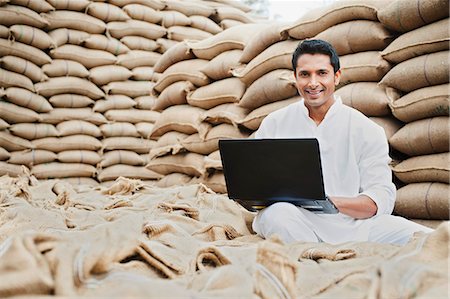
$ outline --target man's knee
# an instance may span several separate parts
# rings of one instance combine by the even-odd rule
[[[254,220],[252,226],[254,231],[260,234],[264,234],[265,228],[269,227],[273,229],[281,228],[282,226],[286,224],[286,219],[293,217],[298,213],[298,209],[295,205],[288,203],[284,202],[280,202],[271,205],[260,211],[257,216]]]

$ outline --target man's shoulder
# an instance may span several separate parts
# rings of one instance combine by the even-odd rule
[[[283,119],[289,116],[289,115],[293,115],[298,113],[298,111],[301,100],[299,100],[281,108],[274,111],[268,114],[266,118],[271,119]]]

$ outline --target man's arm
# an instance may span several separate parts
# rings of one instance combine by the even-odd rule
[[[362,194],[356,197],[329,197],[330,199],[341,213],[342,213],[357,219],[362,219],[369,218],[373,216],[377,213],[377,206],[375,202],[367,195]]]

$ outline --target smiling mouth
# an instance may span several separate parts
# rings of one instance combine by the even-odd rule
[[[321,90],[306,90],[306,94],[307,93],[311,95],[317,95],[321,93],[323,91]]]

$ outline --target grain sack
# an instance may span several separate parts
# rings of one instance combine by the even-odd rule
[[[150,150],[149,155],[149,161],[157,157],[163,156],[169,154],[174,155],[180,152],[184,148],[181,144],[182,141],[190,135],[183,133],[175,131],[169,131],[161,136],[158,140],[155,146]]]
[[[152,138],[156,138],[161,136],[165,133],[171,131],[176,131],[187,134],[192,134],[198,132],[203,139],[209,129],[209,125],[201,122],[200,118],[205,110],[197,107],[193,107],[188,105],[177,105],[169,107],[162,112],[156,121],[154,128],[150,137]]]
[[[269,114],[286,106],[299,101],[302,97],[294,97],[289,99],[288,99],[267,104],[260,107],[250,112],[245,118],[238,122],[238,123],[251,130],[257,130],[265,117]]]
[[[0,176],[8,175],[14,177],[25,174],[27,171],[28,173],[28,168],[25,167],[27,166],[22,165],[18,165],[10,164],[6,162],[0,161]]]
[[[246,65],[235,69],[232,71],[233,75],[239,78],[248,86],[249,86],[257,79],[271,71],[278,69],[292,69],[292,54],[298,45],[298,41],[288,40],[279,42],[271,46],[262,52]]]
[[[204,112],[201,117],[201,121],[207,122],[214,125],[225,123],[231,124],[235,126],[239,123],[249,114],[250,110],[246,108],[241,107],[237,104],[233,103],[225,103],[227,104],[222,104],[215,107]]]
[[[48,112],[53,109],[52,105],[43,97],[36,94],[26,89],[18,88],[14,87],[10,87],[5,90],[5,94],[3,97],[7,99],[10,102],[25,108],[28,108],[36,112]]]
[[[89,106],[94,103],[94,100],[93,100],[86,96],[73,94],[58,94],[60,95],[55,95],[50,97],[48,101],[49,101],[54,108],[83,108]]]
[[[343,103],[358,110],[367,116],[384,116],[392,114],[388,105],[389,99],[384,89],[378,86],[376,82],[356,82],[343,86],[335,92],[336,95],[341,97]]]
[[[80,46],[74,45],[63,45],[59,47],[50,51],[50,54],[53,59],[63,59],[74,60],[80,63],[84,66],[88,68],[92,68],[98,66],[104,65],[108,65],[116,63],[116,57],[112,54],[108,52],[101,50],[97,50],[84,48]]]
[[[199,88],[188,93],[187,97],[187,101],[190,105],[198,107],[205,109],[210,109],[218,105],[226,103],[236,103],[240,101],[244,94],[245,90],[245,84],[241,82],[238,78],[229,78],[213,82],[210,84]]]
[[[150,52],[139,50],[134,50],[124,54],[122,54],[117,57],[117,64],[121,65],[130,69],[141,66],[154,66],[161,56],[161,54],[154,52]]]
[[[12,42],[6,39],[0,39],[0,57],[4,56],[9,55],[20,57],[33,63],[39,66],[41,66],[45,64],[50,63],[52,59],[44,52],[34,47],[18,42]]]
[[[24,6],[38,13],[46,12],[50,11],[55,10],[55,8],[44,0],[36,0],[32,1],[26,0],[8,0],[3,2],[8,2],[12,4],[17,5]]]
[[[114,38],[105,36],[100,34],[93,34],[83,41],[83,45],[88,48],[92,49],[103,50],[108,52],[114,55],[117,55],[126,53],[131,50],[119,41],[119,40]]]
[[[29,78],[23,75],[3,69],[0,68],[0,87],[11,87],[15,86],[25,88],[29,90],[34,92],[34,88],[33,83]]]
[[[154,106],[155,107],[157,99],[157,97],[156,97],[152,95],[148,96],[141,96],[134,99],[134,100],[136,103],[136,108],[146,110],[153,110]]]
[[[379,9],[378,16],[380,22],[388,28],[392,29],[399,32],[404,32],[412,30],[441,19],[448,17],[449,11],[449,2],[446,0],[439,0],[417,1],[400,0],[392,3]]]
[[[22,58],[17,57],[13,56],[5,56],[0,59],[0,64],[2,68],[22,75],[30,79],[34,82],[39,82],[47,80],[48,78],[43,72],[40,67],[29,61]]]
[[[190,59],[192,60],[181,61],[176,63],[172,65],[166,69],[161,77],[156,83],[154,87],[155,91],[161,92],[168,86],[173,83],[179,81],[189,81],[195,85],[199,87],[204,86],[210,83],[210,81],[207,76],[200,71],[208,62],[208,61],[201,59]]]
[[[4,161],[9,159],[11,156],[11,155],[8,151],[1,147],[0,148],[0,161]]]
[[[248,5],[244,3],[232,0],[217,0],[214,2],[218,2],[220,4],[216,5],[213,5],[216,3],[212,2],[209,2],[208,4],[216,8],[218,7],[229,6],[236,8],[244,12],[248,12],[247,13],[252,11],[252,8]]]
[[[437,117],[419,120],[407,124],[392,136],[389,140],[389,144],[396,149],[410,156],[417,156],[421,155],[445,152],[449,152],[449,141],[450,127],[449,118],[445,116]]]
[[[15,151],[11,153],[11,156],[7,162],[13,164],[22,165],[26,165],[27,167],[31,167],[35,165],[52,162],[56,160],[57,156],[56,154],[50,151],[42,150],[36,150],[33,149],[29,150]]]
[[[144,138],[149,139],[154,126],[154,124],[149,122],[139,122],[135,124],[137,130],[140,136]]]
[[[9,128],[10,126],[8,123],[1,118],[0,119],[0,130],[3,130]]]
[[[113,123],[103,124],[100,126],[100,130],[104,138],[105,137],[119,137],[123,136],[138,137],[140,136],[136,129],[135,125],[132,124],[128,122],[117,122]]]
[[[100,167],[104,168],[112,165],[121,164],[137,166],[141,166],[145,165],[145,161],[144,160],[140,155],[133,151],[119,150],[112,150],[114,151],[109,151],[103,154],[101,158]]]
[[[144,5],[138,4],[128,4],[122,7],[122,9],[133,19],[143,21],[154,24],[160,23],[162,19],[162,15],[160,11],[156,11],[156,10],[150,7]]]
[[[92,123],[96,125],[107,123],[106,118],[102,114],[93,112],[91,108],[56,108],[49,112],[50,113],[41,114],[42,122],[46,123],[57,124],[64,121],[71,120],[84,120]]]
[[[15,136],[11,134],[7,131],[0,131],[0,147],[1,147],[10,152],[14,151],[18,151],[28,149],[34,148],[33,144],[30,141],[20,137]]]
[[[393,117],[389,116],[379,117],[371,117],[373,116],[369,117],[369,118],[384,129],[387,139],[388,141],[403,125],[403,123]]]
[[[163,10],[159,12],[162,16],[161,25],[166,28],[168,28],[174,26],[189,26],[191,23],[190,19],[185,15],[184,14],[177,11],[165,10]]]
[[[131,36],[129,35],[140,36],[155,40],[162,37],[166,35],[166,30],[164,27],[154,24],[148,23],[143,21],[135,20],[128,20],[124,22],[109,22],[107,25],[107,29],[110,34],[114,37],[120,39],[125,36]]]
[[[357,2],[351,1],[339,1],[319,9],[315,9],[304,15],[293,24],[283,29],[288,32],[289,36],[299,40],[315,36],[319,33],[335,25],[349,21],[359,19],[377,21],[377,11],[381,8],[386,5],[386,2],[380,1],[372,1],[362,0]]]
[[[91,81],[97,85],[104,85],[114,81],[123,81],[128,79],[132,76],[132,72],[125,67],[118,65],[105,65],[103,66],[93,67],[90,71],[89,77],[90,81]]]
[[[56,128],[59,133],[59,136],[65,136],[81,134],[82,135],[87,135],[95,137],[101,137],[102,133],[99,128],[95,125],[89,122],[81,120],[68,120],[57,124]]]
[[[113,110],[108,110],[105,114],[106,118],[111,121],[116,122],[131,122],[129,123],[147,122],[154,123],[160,117],[160,112],[135,109],[115,109]]]
[[[28,8],[21,6],[11,5],[7,4],[0,7],[0,18],[2,21],[2,25],[9,26],[18,24],[27,25],[32,27],[43,28],[49,25],[49,22],[42,17],[34,11]]]
[[[266,104],[286,99],[294,96],[297,94],[297,90],[293,71],[285,69],[278,69],[265,74],[257,79],[248,87],[238,105],[252,110]]]
[[[110,0],[109,3],[110,3],[117,6],[122,7],[126,5],[128,5],[132,3],[138,3],[149,7],[155,10],[163,10],[166,6],[162,1],[158,0]]]
[[[76,61],[61,59],[53,59],[50,64],[45,64],[42,68],[43,72],[50,77],[56,77],[71,76],[84,78],[89,76],[89,71],[80,63]]]
[[[159,59],[154,66],[154,71],[159,73],[163,73],[167,68],[176,63],[182,61],[191,59],[195,57],[192,52],[188,47],[186,42],[180,42],[166,51],[164,53]]]
[[[93,99],[103,98],[105,94],[95,85],[89,81],[81,78],[68,76],[66,77],[57,77],[51,78],[47,81],[35,84],[35,88],[37,93],[43,96],[48,97],[59,94],[71,93],[83,95],[87,96]]]
[[[92,165],[97,165],[102,159],[98,153],[94,151],[84,150],[66,150],[68,151],[63,151],[58,153],[57,156],[58,161],[64,163],[80,163]]]
[[[419,156],[409,158],[396,165],[393,169],[395,176],[405,183],[428,182],[439,182],[449,184],[449,152],[443,153]]]
[[[394,63],[399,63],[417,56],[441,51],[449,49],[449,43],[450,39],[448,30],[449,26],[449,20],[447,17],[446,19],[427,25],[403,34],[397,38],[382,51],[381,55],[387,60]]]
[[[390,100],[389,106],[390,105],[393,115],[397,118],[405,122],[409,122],[420,119],[438,116],[449,116],[450,100],[450,84],[444,84],[442,85],[438,85],[417,89],[401,97],[399,95],[394,89],[387,89],[387,94]]]
[[[234,7],[228,6],[224,6],[220,7],[216,7],[215,14],[211,17],[214,19],[218,22],[228,19],[235,20],[244,23],[254,23],[255,21],[247,14],[241,10]]]
[[[227,191],[225,179],[223,172],[215,172],[215,173],[209,176],[204,177],[202,181],[203,183],[213,191],[217,193],[227,193]]]
[[[229,19],[225,19],[221,21],[220,20],[219,26],[224,30],[226,30],[232,27],[242,26],[242,25],[246,23],[244,23],[236,20]]]
[[[57,47],[62,46],[60,45],[69,44],[80,45],[91,35],[88,33],[83,31],[64,28],[58,28],[60,29],[56,29],[49,32],[49,35],[52,39]]]
[[[416,57],[405,61],[393,67],[383,78],[379,85],[392,87],[405,92],[409,92],[424,87],[448,83],[450,78],[449,73],[449,51],[438,52]],[[408,81],[404,79],[408,77]]]
[[[43,18],[50,24],[45,29],[50,30],[61,28],[65,28],[83,31],[93,34],[100,34],[104,32],[106,28],[106,24],[102,21],[96,18],[80,12],[71,11],[67,10],[57,10],[42,14]]]
[[[132,78],[133,80],[142,81],[152,81],[156,83],[159,77],[155,74],[154,69],[153,67],[145,66],[139,66],[141,67],[136,67],[131,70],[132,74]]]
[[[204,165],[207,172],[209,173],[213,173],[217,170],[223,170],[223,167],[221,159],[220,150],[216,150],[205,157],[204,161]]]
[[[57,153],[64,151],[71,150],[88,150],[95,151],[99,150],[102,146],[102,142],[95,138],[91,136],[87,135],[69,135],[71,136],[60,137],[62,138],[50,137],[36,139],[31,142],[35,149],[39,149],[48,150]]]
[[[135,106],[136,106],[136,102],[132,99],[129,97],[125,95],[109,95],[104,98],[107,100],[100,100],[96,101],[94,106],[92,110],[96,112],[101,112],[101,113],[114,109],[129,109]]]
[[[449,220],[449,200],[448,195],[450,191],[449,185],[447,184],[432,182],[426,182],[424,183],[415,183],[409,184],[401,188],[397,192],[397,196],[394,211],[398,215],[409,218],[426,219],[436,219]]]
[[[118,21],[125,21],[130,19],[127,13],[120,8],[112,4],[95,2],[89,4],[85,10],[85,12],[94,17],[100,19],[105,22]]]
[[[389,63],[382,58],[379,52],[375,51],[367,51],[358,53],[345,55],[340,57],[340,61],[342,73],[340,80],[339,87],[349,83],[358,82],[377,82],[381,80],[391,68]]]
[[[25,25],[14,25],[9,28],[9,31],[15,42],[16,41],[21,42],[37,48],[43,50],[56,47],[55,43],[49,35],[44,31],[37,28]]]
[[[4,39],[8,39],[10,35],[10,29],[8,27],[1,25],[0,26],[0,38]]]
[[[9,131],[16,136],[30,140],[42,138],[47,137],[54,137],[59,136],[59,132],[54,126],[50,124],[32,123],[21,123],[17,124],[14,124],[9,127]]]
[[[142,37],[136,36],[125,36],[120,39],[120,42],[124,44],[125,46],[131,50],[136,50],[151,51],[149,52],[156,51],[159,47],[159,46],[156,42],[156,41]]]
[[[65,10],[63,9],[69,10],[80,11],[84,11],[91,1],[87,0],[79,0],[75,1],[71,0],[47,0],[47,2],[51,4],[55,9],[60,10]]]
[[[213,21],[209,18],[204,16],[198,15],[191,15],[189,18],[191,22],[190,26],[194,28],[196,28],[206,32],[208,32],[214,35],[219,33],[223,31],[223,29]]]
[[[14,104],[8,103],[0,100],[0,119],[1,119],[11,124],[18,123],[30,123],[42,120],[41,119],[41,116],[34,111],[30,109],[21,107]]]
[[[120,137],[109,137],[102,140],[103,147],[101,148],[104,150],[128,150],[133,151],[139,154],[146,154],[156,145],[156,141],[139,138],[124,136]]]
[[[142,166],[135,166],[118,164],[106,168],[100,171],[98,175],[99,181],[103,182],[117,179],[119,177],[123,177],[136,179],[149,180],[156,180],[161,178],[161,175],[154,172]]]
[[[204,172],[204,156],[194,153],[178,153],[180,154],[159,157],[155,158],[148,163],[145,167],[150,170],[154,171],[160,174],[165,175],[172,173],[183,173],[187,175],[194,176],[202,176]]]
[[[193,41],[206,39],[213,36],[214,35],[210,33],[196,28],[188,27],[177,26],[173,26],[168,28],[167,33],[167,37],[172,40],[179,41],[181,42],[187,40]]]
[[[188,184],[192,180],[192,176],[187,175],[182,173],[173,173],[166,175],[157,182],[156,182],[155,186],[161,188],[165,188],[175,186],[180,186]]]
[[[394,38],[394,34],[388,31],[382,24],[377,21],[359,20],[355,20],[343,23],[330,27],[313,38],[317,39],[321,39],[326,41],[333,45],[339,55],[344,55],[354,53],[369,51],[381,50],[385,49]]]
[[[163,54],[164,53],[169,49],[178,44],[179,42],[171,40],[164,38],[158,38],[156,41],[156,42],[158,46],[158,52]]]
[[[69,178],[59,178],[60,181],[69,183],[70,184],[76,186],[87,186],[96,187],[100,184],[95,179],[87,177],[71,177]]]
[[[41,179],[63,178],[70,177],[94,177],[96,173],[96,168],[91,165],[84,164],[78,163],[66,163],[53,162],[49,163],[36,165],[31,168],[31,174],[35,176],[36,178]]]
[[[187,2],[170,0],[166,0],[163,2],[166,6],[166,9],[180,12],[187,16],[195,16],[193,15],[207,17],[211,16],[214,12],[214,8],[207,6],[208,3],[202,2]]]
[[[239,60],[242,54],[242,50],[230,50],[220,54],[215,57],[204,66],[204,67],[200,70],[210,78],[214,80],[219,80],[227,78],[232,77],[232,73],[231,70],[239,65]]]

